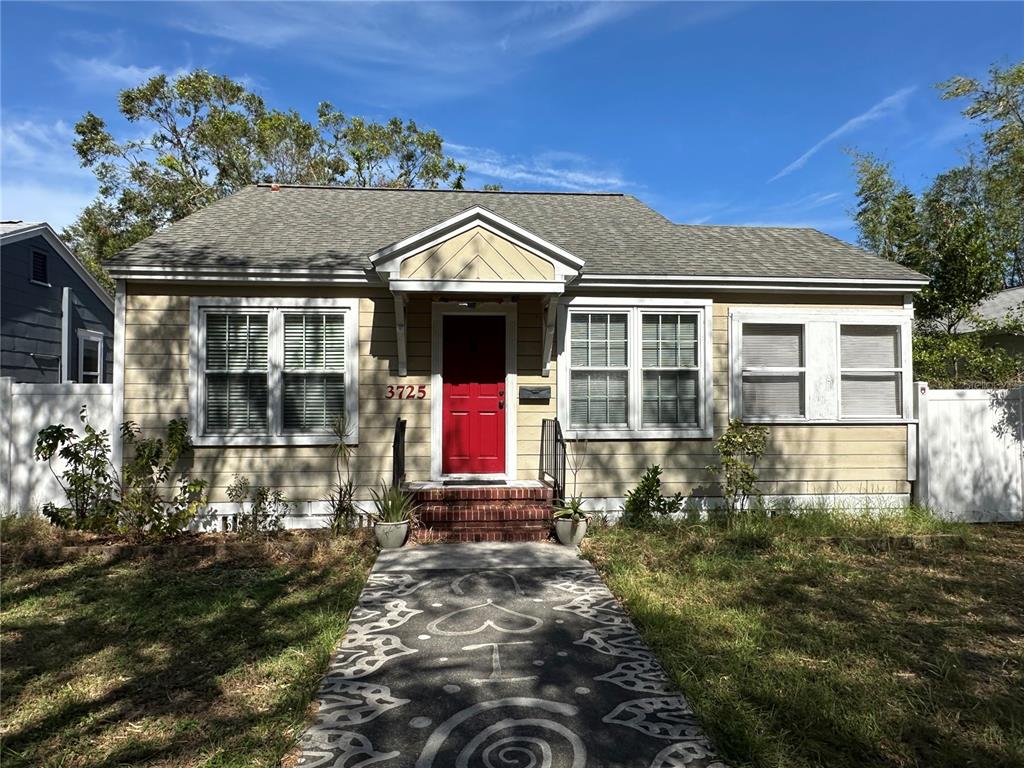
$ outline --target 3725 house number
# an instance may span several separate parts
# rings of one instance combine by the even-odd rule
[[[385,399],[417,399],[421,400],[425,398],[427,391],[425,385],[386,385]]]

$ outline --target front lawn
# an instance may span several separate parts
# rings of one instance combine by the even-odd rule
[[[300,558],[269,548],[227,559],[135,560],[107,566],[93,559],[46,569],[4,565],[2,580],[2,668],[2,747],[0,761],[4,766],[275,766],[288,751],[304,726],[313,693],[363,585],[372,559],[372,548],[363,536],[330,540],[311,557]]]
[[[879,524],[862,518],[831,525],[822,517],[807,524],[760,522],[730,533],[699,525],[672,525],[646,533],[618,527],[596,529],[584,550],[623,603],[732,766],[862,768],[869,766],[953,768],[1024,766],[1024,526],[978,526],[967,530],[918,516]],[[853,535],[963,532],[966,545],[876,552],[819,538],[835,534]]]

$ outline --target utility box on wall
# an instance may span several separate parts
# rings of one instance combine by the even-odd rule
[[[551,396],[551,386],[519,386],[519,401],[525,403],[546,403],[550,402]]]

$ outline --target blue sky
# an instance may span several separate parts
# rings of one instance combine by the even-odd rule
[[[983,77],[991,63],[1009,64],[1024,57],[1024,3],[792,3],[522,4],[4,3],[0,3],[0,208],[3,218],[45,219],[61,228],[95,195],[93,177],[79,167],[70,145],[73,125],[87,109],[103,116],[118,136],[138,135],[138,128],[117,120],[116,93],[158,72],[172,73],[199,66],[243,80],[275,107],[293,107],[312,118],[317,102],[328,99],[345,112],[378,119],[399,115],[440,131],[451,153],[470,164],[469,186],[498,182],[508,189],[629,191],[677,222],[811,226],[851,241],[855,183],[845,148],[869,151],[893,161],[898,176],[915,188],[958,161],[980,131],[958,115],[962,105],[939,100],[934,84],[955,74]]]

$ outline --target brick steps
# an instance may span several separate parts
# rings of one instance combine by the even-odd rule
[[[487,486],[448,486],[448,487],[409,488],[418,506],[418,514],[427,539],[455,541],[540,541],[548,539],[551,532],[552,490],[544,486],[528,487]]]

